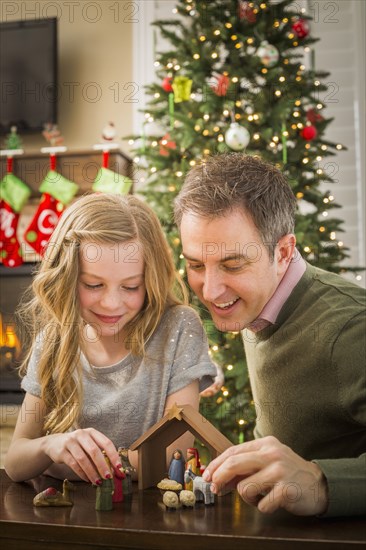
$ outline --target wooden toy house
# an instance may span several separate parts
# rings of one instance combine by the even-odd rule
[[[212,459],[220,454],[233,444],[220,432],[203,416],[190,405],[179,405],[175,404],[160,421],[159,421],[137,440],[133,443],[129,450],[133,451],[138,450],[138,487],[141,490],[154,486],[166,475],[166,448],[184,433],[188,431],[203,443],[207,447],[211,454]]]

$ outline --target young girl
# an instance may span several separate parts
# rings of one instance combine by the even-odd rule
[[[80,478],[100,485],[102,480],[110,477],[103,450],[114,468],[122,467],[117,447],[128,447],[159,419],[175,402],[198,407],[199,392],[211,384],[217,372],[209,357],[205,335],[198,317],[190,307],[183,305],[174,292],[177,282],[171,254],[158,220],[150,208],[133,196],[95,194],[83,197],[65,211],[54,232],[32,286],[33,298],[23,309],[22,316],[32,332],[32,345],[23,366],[24,376],[22,386],[26,393],[5,463],[6,472],[14,481],[22,481],[44,473],[58,477]],[[136,457],[131,456],[132,465],[136,466]],[[180,439],[179,445],[190,446]]]

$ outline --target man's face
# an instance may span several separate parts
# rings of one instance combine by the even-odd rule
[[[285,242],[281,245],[282,238],[276,248],[274,260],[270,261],[269,255],[250,216],[242,208],[211,220],[193,213],[184,213],[180,228],[184,255],[186,259],[188,279],[190,285],[201,301],[208,309],[217,328],[223,331],[238,331],[247,326],[257,318],[265,305],[274,293],[288,266],[288,262],[285,258],[286,248]]]

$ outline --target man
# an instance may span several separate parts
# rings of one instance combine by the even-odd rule
[[[217,328],[223,331],[242,331],[254,400],[257,408],[256,439],[230,448],[209,465],[204,476],[218,491],[236,486],[243,499],[267,514],[281,507],[295,514],[336,516],[366,513],[366,406],[365,383],[365,291],[337,275],[315,268],[303,260],[295,247],[294,222],[296,200],[285,178],[279,170],[255,157],[234,153],[210,157],[190,171],[175,204],[175,217],[180,230],[189,284],[210,313]]]

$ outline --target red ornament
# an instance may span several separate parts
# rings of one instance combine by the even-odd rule
[[[165,156],[169,156],[169,150],[174,150],[178,147],[174,141],[170,140],[170,134],[168,133],[163,136],[163,137],[159,142],[160,147],[159,151],[160,155]]]
[[[324,117],[314,109],[312,108],[311,108],[307,111],[306,116],[307,120],[312,124],[323,121],[324,119]]]
[[[162,88],[167,92],[173,92],[172,83],[173,78],[169,76],[168,76],[164,78],[162,84]]]
[[[308,35],[310,31],[310,26],[308,20],[300,18],[293,23],[292,28],[293,32],[295,33],[298,38],[302,39],[308,36]]]
[[[245,0],[238,0],[238,16],[240,20],[246,20],[250,23],[252,23],[256,22],[256,15],[252,7],[250,7],[249,2]]]
[[[303,139],[309,141],[313,140],[317,135],[317,131],[314,125],[307,125],[301,130],[300,134]]]
[[[221,96],[226,96],[230,83],[230,78],[226,75],[219,75],[215,76],[215,82],[211,87],[215,94],[218,96],[223,97]]]

